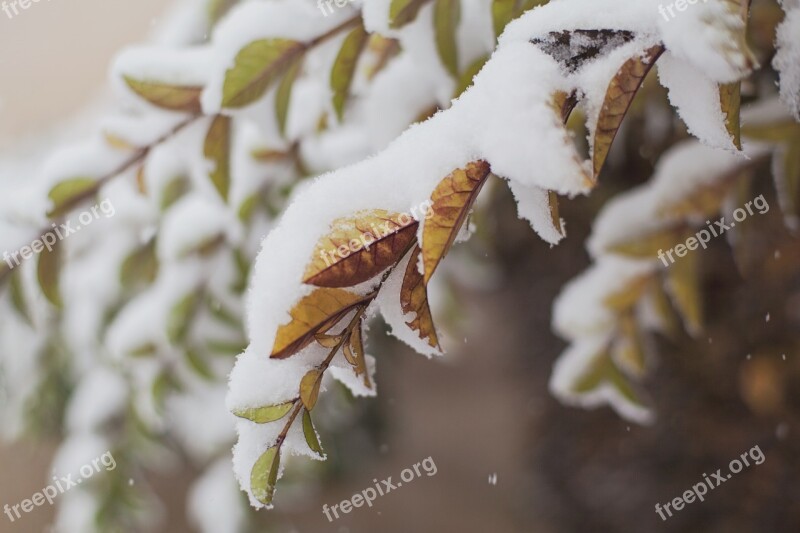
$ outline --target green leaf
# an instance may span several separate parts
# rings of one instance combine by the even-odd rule
[[[131,289],[142,284],[147,285],[152,283],[155,279],[159,269],[159,265],[156,253],[156,240],[152,238],[149,242],[133,251],[123,262],[120,269],[120,282],[123,287],[127,289]]]
[[[517,14],[517,6],[518,0],[493,0],[491,8],[492,10],[493,25],[496,38],[500,36],[509,22],[514,19]]]
[[[270,423],[281,419],[289,413],[295,405],[295,401],[291,401],[282,404],[237,410],[233,410],[233,414],[238,417],[247,419],[259,424]]]
[[[318,399],[322,377],[322,373],[319,368],[315,368],[306,373],[304,377],[302,378],[300,386],[300,396],[304,406],[309,411],[313,409]]]
[[[392,0],[390,7],[390,27],[396,29],[408,24],[416,18],[420,9],[428,0]]]
[[[198,351],[191,348],[188,348],[185,353],[187,363],[197,374],[199,376],[207,381],[212,381],[216,379],[216,376]]]
[[[52,205],[46,215],[50,218],[58,218],[67,214],[82,199],[98,188],[98,181],[91,178],[72,178],[57,184],[49,191],[48,197]]]
[[[230,161],[231,139],[231,118],[221,115],[217,115],[212,121],[206,136],[204,143],[204,156],[214,163],[214,167],[209,176],[216,189],[219,193],[223,200],[227,202],[230,183]]]
[[[454,99],[462,94],[472,85],[474,77],[478,74],[490,57],[488,56],[483,56],[477,59],[467,67],[465,71],[460,75],[454,95]]]
[[[344,40],[333,66],[330,81],[333,94],[333,105],[339,120],[343,118],[345,104],[347,100],[355,73],[358,61],[368,41],[368,33],[360,23],[356,28],[351,31]]]
[[[57,241],[49,251],[45,249],[41,251],[37,267],[37,275],[40,286],[44,295],[55,307],[62,308],[62,302],[59,285],[62,252],[61,241]]]
[[[292,91],[296,80],[301,70],[303,57],[302,55],[292,62],[277,89],[275,96],[275,112],[280,134],[285,137],[287,120],[291,102]]]
[[[187,193],[190,189],[189,180],[182,176],[179,176],[169,181],[162,191],[160,206],[162,212],[165,211]]]
[[[251,472],[251,491],[254,497],[263,504],[268,505],[272,502],[280,465],[280,456],[279,449],[273,446],[265,451],[255,463]]]
[[[199,114],[202,110],[200,99],[203,87],[197,86],[182,86],[153,81],[141,81],[125,75],[124,80],[130,89],[140,97],[159,108],[180,112]]]
[[[192,321],[192,319],[198,307],[199,301],[199,297],[197,292],[194,290],[177,302],[172,308],[168,317],[167,334],[170,341],[174,344],[179,344],[185,339]]]
[[[319,442],[318,437],[311,418],[310,412],[304,409],[303,420],[303,430],[306,442],[311,450],[321,456],[323,455],[323,451]]]
[[[306,46],[302,43],[293,40],[283,39],[263,39],[252,42],[244,47],[236,56],[234,66],[227,70],[224,81],[222,106],[228,108],[239,108],[249,105],[261,98],[271,85],[287,72],[292,65],[306,50]]]
[[[9,288],[11,301],[14,308],[24,320],[33,327],[34,324],[27,301],[23,285],[22,286],[21,272],[11,274],[10,279],[10,284]]]
[[[434,26],[437,49],[440,58],[443,64],[450,74],[455,78],[459,77],[457,38],[456,34],[460,19],[460,0],[436,0],[434,7]]]

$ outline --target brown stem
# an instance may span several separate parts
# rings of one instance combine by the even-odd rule
[[[363,20],[360,14],[347,20],[321,35],[308,42],[306,45],[307,48],[312,48],[322,43],[335,36],[340,32],[352,26],[354,26]]]

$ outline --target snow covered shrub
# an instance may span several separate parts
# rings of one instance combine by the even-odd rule
[[[472,233],[468,221],[482,188],[503,179],[514,193],[519,213],[547,243],[556,244],[566,236],[558,197],[588,194],[594,188],[635,97],[654,65],[671,104],[697,141],[685,141],[666,154],[651,182],[612,201],[598,220],[588,246],[598,265],[568,288],[556,304],[554,328],[572,343],[555,368],[551,389],[566,401],[588,406],[609,402],[624,416],[645,423],[652,415],[631,384],[645,373],[640,307],[676,308],[691,334],[702,330],[696,252],[666,270],[658,267],[657,250],[673,248],[720,209],[750,169],[771,156],[787,224],[795,224],[799,209],[798,125],[789,114],[798,110],[798,6],[786,0],[773,64],[780,74],[780,96],[743,84],[764,59],[747,48],[748,2],[709,0],[665,22],[655,0],[363,0],[325,14],[310,0],[186,2],[150,45],[126,50],[115,60],[110,77],[119,104],[89,141],[51,156],[33,182],[2,206],[3,244],[13,251],[97,196],[113,203],[117,212],[16,268],[1,264],[2,304],[12,318],[2,323],[3,373],[14,401],[3,407],[12,434],[30,419],[27,405],[58,376],[66,447],[87,439],[126,458],[130,469],[157,462],[171,439],[207,470],[193,491],[192,512],[209,532],[222,529],[203,513],[203,502],[232,498],[219,462],[237,436],[232,469],[254,507],[271,505],[286,456],[326,457],[312,417],[321,393],[338,379],[357,396],[375,395],[375,359],[364,350],[368,320],[380,314],[395,336],[426,356],[441,354],[442,336],[435,326],[427,289],[452,246]],[[66,497],[59,523],[65,531],[90,531],[97,516],[100,528],[154,517],[121,512],[135,489],[122,484],[76,492]],[[742,94],[761,101],[739,125]],[[576,145],[576,117],[587,129],[588,155]],[[230,531],[246,519],[232,502]],[[19,363],[21,351],[41,364]]]

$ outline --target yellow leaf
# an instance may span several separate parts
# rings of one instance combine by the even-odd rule
[[[174,85],[153,81],[141,81],[128,76],[124,76],[125,82],[137,95],[155,106],[172,111],[200,114],[202,110],[200,99],[204,87],[194,86],[184,86]]]
[[[741,82],[734,82],[732,83],[720,85],[719,90],[719,96],[722,113],[726,116],[725,124],[732,141],[736,148],[741,150],[740,112],[741,100]]]
[[[350,287],[371,279],[388,267],[397,263],[405,254],[416,237],[418,222],[408,214],[391,213],[384,210],[371,210],[357,213],[352,216],[335,220],[332,224],[332,231],[318,242],[304,274],[304,283],[324,287]]]
[[[320,369],[316,368],[307,372],[302,379],[300,385],[300,398],[305,408],[309,411],[312,411],[317,402],[323,373]]]
[[[424,282],[427,284],[441,260],[447,254],[463,224],[481,188],[490,172],[490,165],[484,161],[470,162],[465,169],[457,169],[441,181],[431,195],[433,216],[426,220],[423,230],[422,252],[424,267]]]
[[[345,38],[332,68],[330,82],[333,93],[333,106],[339,120],[343,118],[345,104],[347,100],[356,70],[358,61],[366,45],[369,36],[362,24],[358,24]]]
[[[204,156],[214,163],[214,168],[210,174],[210,179],[224,201],[227,201],[230,183],[231,118],[221,115],[217,115],[212,121],[206,136],[204,143]]]
[[[635,405],[642,406],[643,404],[630,383],[614,363],[608,350],[605,350],[596,356],[585,372],[576,382],[573,387],[574,392],[579,393],[588,393],[596,389],[606,383],[612,386],[627,400]]]
[[[646,275],[634,279],[624,288],[607,296],[604,300],[604,305],[616,313],[623,313],[633,307],[640,299],[652,280],[652,277]]]
[[[407,266],[402,285],[400,295],[401,306],[404,314],[415,313],[415,318],[406,324],[413,330],[418,332],[421,339],[427,340],[430,346],[440,350],[438,338],[429,306],[427,290],[423,276],[418,269],[419,258],[421,251],[418,245],[412,252]]]
[[[699,253],[688,253],[687,255],[679,259],[667,269],[667,288],[677,311],[681,316],[688,332],[692,335],[696,335],[702,330],[703,320],[703,306],[701,290],[701,282]]]
[[[276,340],[270,357],[282,359],[289,357],[314,341],[315,335],[323,333],[335,325],[341,318],[360,304],[364,303],[367,298],[341,289],[329,288],[320,288],[300,300],[293,308],[290,313],[291,319],[288,324],[280,326],[276,334]]]
[[[108,144],[113,148],[120,150],[132,150],[136,148],[136,147],[126,140],[110,132],[104,131],[103,136]]]
[[[605,161],[611,146],[626,113],[647,74],[663,51],[664,47],[659,45],[651,48],[645,52],[644,56],[636,56],[629,59],[623,64],[609,84],[598,118],[594,136],[593,161],[594,179],[596,180]]]
[[[458,78],[459,74],[457,42],[457,31],[460,20],[460,0],[435,0],[434,9],[434,25],[435,39],[438,53],[441,60],[446,69],[454,78]]]
[[[639,378],[643,377],[645,372],[645,355],[644,348],[640,332],[632,313],[626,313],[620,319],[619,325],[620,329],[620,334],[613,346],[613,357],[615,362],[630,375]]]

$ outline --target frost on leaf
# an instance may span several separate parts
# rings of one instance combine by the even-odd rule
[[[312,342],[318,333],[323,333],[332,327],[349,312],[365,301],[365,297],[341,289],[329,288],[319,288],[300,300],[290,312],[291,320],[278,328],[275,343],[270,357],[280,359],[287,358],[299,351]]]
[[[372,210],[358,213],[352,216],[335,220],[332,224],[332,231],[318,242],[304,274],[304,283],[322,287],[351,287],[370,279],[396,263],[405,254],[416,237],[418,222],[406,214],[393,213],[383,210]]]
[[[466,168],[455,170],[438,184],[431,197],[433,214],[425,223],[423,229],[422,252],[424,268],[424,282],[427,284],[439,263],[449,250],[456,238],[479,192],[490,172],[489,164],[483,160],[468,164]]]
[[[419,247],[415,247],[410,256],[406,269],[402,284],[400,298],[402,309],[404,314],[414,313],[414,318],[406,324],[419,334],[421,339],[427,340],[431,347],[441,350],[438,338],[429,305],[427,289],[423,276],[419,270],[419,259],[421,251]]]

